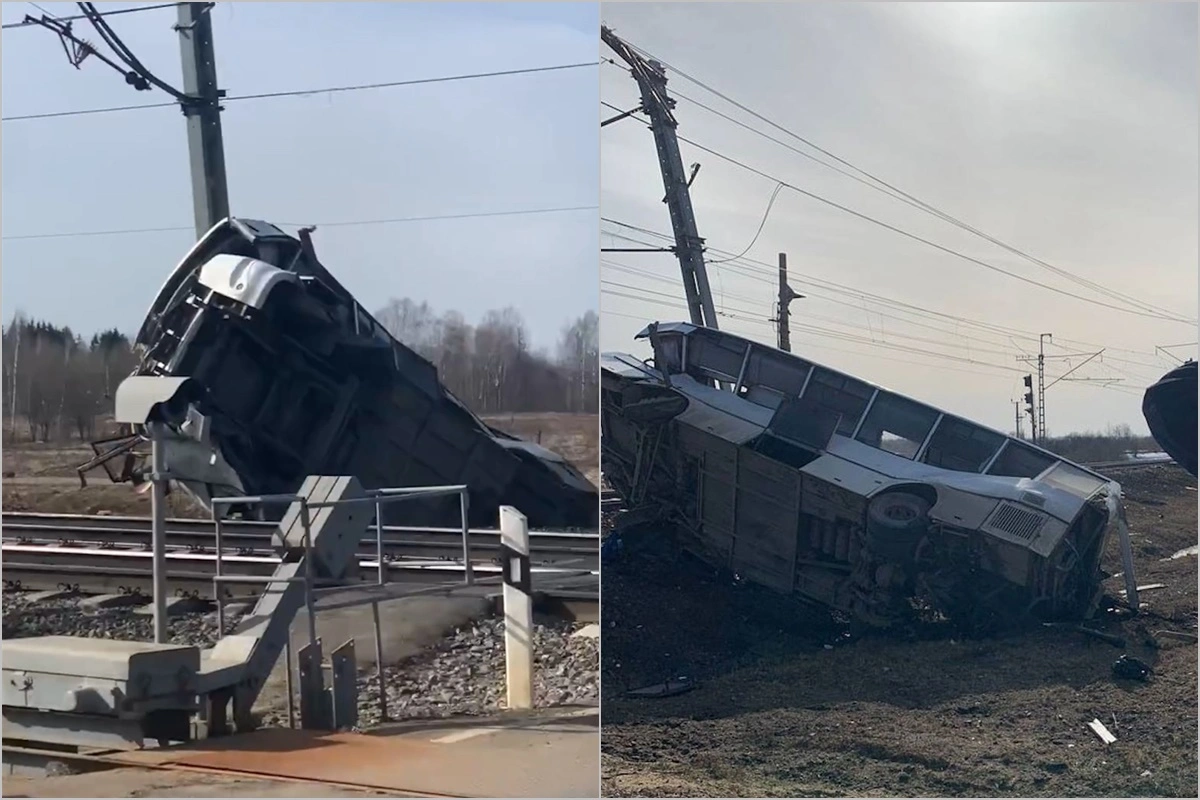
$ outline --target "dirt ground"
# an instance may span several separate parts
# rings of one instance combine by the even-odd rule
[[[1126,637],[1125,649],[1063,629],[1045,628],[989,640],[961,641],[937,633],[907,642],[879,635],[853,640],[824,613],[716,575],[690,559],[673,561],[667,554],[630,543],[617,565],[604,565],[602,679],[604,796],[1094,796],[1197,796],[1197,644],[1161,636],[1162,631],[1197,633],[1197,558],[1169,556],[1197,544],[1197,482],[1176,466],[1118,472],[1126,491],[1138,585],[1165,583],[1167,588],[1143,591],[1141,615],[1102,611],[1090,625]],[[663,699],[630,699],[625,691],[684,674],[699,683],[690,693]],[[1110,666],[1123,653],[1140,658],[1155,669],[1149,683],[1114,679]],[[1118,739],[1106,747],[1085,725],[1095,718],[1103,722]],[[1121,571],[1115,536],[1104,563],[1112,574]],[[1105,582],[1109,596],[1118,597],[1124,582],[1117,576]]]
[[[4,511],[89,514],[150,515],[150,495],[138,494],[129,484],[113,485],[101,468],[89,474],[87,487],[81,489],[74,468],[92,456],[91,450],[84,444],[4,443],[2,459],[4,477],[2,503]],[[594,483],[599,483],[599,436],[598,417],[589,414],[542,413],[538,414],[508,414],[484,417],[489,425],[521,438],[540,443],[571,461]],[[180,492],[168,496],[171,517],[207,517],[209,513]]]
[[[81,786],[86,782],[85,794],[100,797],[170,797],[209,798],[252,797],[281,798],[378,797],[381,793],[311,782],[297,782],[181,771],[132,768],[117,768],[88,774],[84,776],[68,775],[52,777],[3,776],[3,796],[12,798],[31,797],[82,797]]]

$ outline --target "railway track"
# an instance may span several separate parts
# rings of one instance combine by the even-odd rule
[[[147,550],[86,548],[51,545],[22,545],[5,543],[3,547],[3,581],[6,589],[39,590],[66,590],[89,594],[151,594],[151,553]],[[173,594],[212,598],[216,555],[173,550],[166,553],[168,585]],[[464,580],[464,565],[443,561],[403,560],[384,563],[388,581],[399,583],[424,584],[458,583]],[[591,584],[599,585],[595,569],[565,564],[558,566],[531,566],[531,577],[535,591],[552,592],[557,585],[568,585],[584,589]],[[270,576],[279,564],[278,558],[262,555],[223,555],[222,570],[224,575]],[[357,571],[339,585],[376,582],[378,561],[359,559]],[[227,586],[222,590],[227,597],[256,596],[265,588],[265,584]],[[477,580],[500,576],[500,566],[489,562],[473,563],[472,568]]]
[[[147,518],[25,513],[1,514],[4,587],[32,590],[68,589],[85,593],[148,593],[151,586],[150,522]],[[389,581],[420,584],[459,582],[464,578],[461,529],[384,527],[383,563]],[[597,581],[599,539],[595,532],[531,531],[531,567],[534,586],[553,587],[562,583],[588,585]],[[167,521],[167,582],[174,593],[211,598],[216,559],[214,527],[210,520],[171,519]],[[280,561],[270,546],[274,523],[232,520],[222,524],[222,572],[228,575],[270,576]],[[480,579],[499,575],[500,538],[498,530],[473,529],[468,532],[473,572]],[[379,571],[375,536],[361,540],[358,557],[358,571],[349,581],[375,582]],[[237,593],[257,595],[265,585],[237,585]]]

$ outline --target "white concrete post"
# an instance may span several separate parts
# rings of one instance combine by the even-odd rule
[[[151,465],[152,477],[151,512],[153,623],[154,641],[158,644],[168,643],[167,620],[167,587],[166,583],[165,532],[167,469],[160,432],[151,425]]]
[[[501,561],[504,571],[503,601],[505,620],[507,703],[509,709],[529,710],[533,708],[533,629],[528,527],[526,517],[512,506],[501,506],[500,511],[501,545]]]

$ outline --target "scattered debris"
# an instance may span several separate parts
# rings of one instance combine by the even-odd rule
[[[1153,670],[1142,661],[1126,654],[1118,658],[1111,667],[1114,677],[1122,679],[1147,681]]]
[[[1110,732],[1104,724],[1097,719],[1088,723],[1088,727],[1107,745],[1117,742],[1116,737]]]
[[[1075,627],[1075,630],[1086,635],[1096,638],[1118,647],[1124,647],[1126,643],[1125,639],[1118,635],[1108,633],[1080,625]]]
[[[1136,587],[1136,592],[1149,591],[1159,589],[1166,588],[1166,584],[1160,583],[1153,583]],[[1126,590],[1120,590],[1122,595],[1126,594]]]
[[[679,676],[660,683],[628,691],[627,696],[638,698],[650,698],[655,699],[676,696],[690,691],[697,686],[691,678],[684,676]]]
[[[1200,554],[1200,545],[1194,545],[1187,548],[1181,549],[1162,561],[1169,561]]]
[[[601,559],[602,563],[612,563],[618,560],[622,552],[623,547],[621,537],[619,533],[613,533],[604,539],[601,545]]]
[[[1196,643],[1198,638],[1196,633],[1191,633],[1166,630],[1158,630],[1153,632],[1156,638],[1169,638],[1182,640],[1188,642]]]

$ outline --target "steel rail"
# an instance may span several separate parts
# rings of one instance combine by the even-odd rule
[[[89,593],[130,592],[150,587],[150,552],[137,550],[94,549],[74,547],[4,544],[3,578],[5,586],[39,590],[68,589]],[[172,550],[166,554],[168,583],[173,592],[212,597],[216,555]],[[415,584],[455,584],[461,581],[464,571],[463,565],[438,561],[384,562],[390,582]],[[222,557],[223,574],[269,577],[279,564],[279,559],[266,556],[227,555]],[[564,561],[559,566],[531,566],[531,577],[535,583],[551,584],[560,579],[594,577],[597,571],[587,564],[573,565]],[[376,577],[377,561],[359,558],[357,574],[353,571],[346,579],[326,585],[373,584]],[[483,577],[500,574],[500,567],[489,563],[473,564],[474,573]],[[259,594],[267,587],[262,585],[238,585],[236,591],[252,595]],[[232,594],[232,588],[228,587],[222,591]]]

